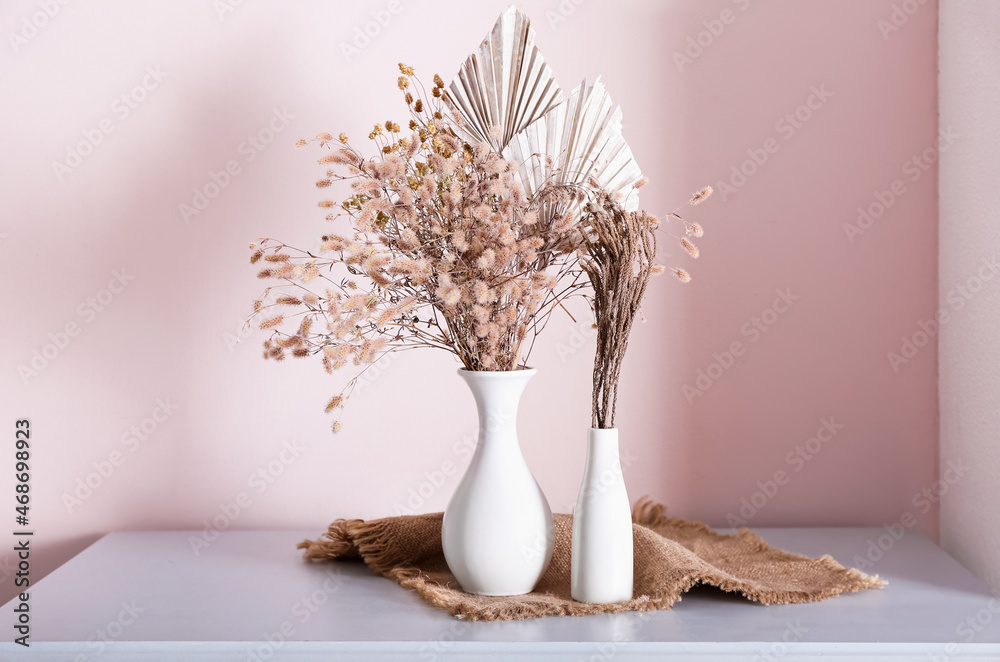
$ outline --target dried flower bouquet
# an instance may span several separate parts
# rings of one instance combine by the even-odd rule
[[[457,137],[462,119],[447,112],[442,103],[443,81],[436,75],[429,98],[409,67],[400,63],[399,85],[411,114],[407,132],[392,120],[375,126],[369,135],[378,153],[368,158],[343,135],[320,134],[315,141],[330,152],[318,160],[327,170],[316,186],[326,188],[342,182],[350,185],[350,195],[342,201],[324,200],[319,206],[330,209],[329,220],[347,217],[348,229],[324,235],[318,251],[300,250],[268,238],[252,246],[252,263],[264,263],[259,278],[277,280],[253,306],[262,328],[273,330],[264,346],[266,359],[320,355],[328,373],[349,364],[365,367],[387,352],[419,347],[435,347],[455,354],[467,370],[507,371],[524,365],[536,337],[560,302],[584,285],[575,251],[581,239],[573,214],[584,194],[583,189],[554,181],[526,194],[517,174],[517,167],[485,142],[467,142]],[[327,405],[328,412],[343,406],[353,382]],[[412,90],[421,88],[421,98],[414,98]]]

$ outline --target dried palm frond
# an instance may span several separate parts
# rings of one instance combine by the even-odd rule
[[[562,93],[548,65],[535,45],[535,34],[526,15],[512,5],[500,17],[477,51],[468,57],[451,83],[444,97],[449,107],[465,121],[455,129],[462,138],[471,142],[487,142],[499,153],[513,137],[560,102]]]
[[[520,166],[520,176],[526,190],[531,193],[552,182],[582,186],[612,194],[628,212],[638,209],[638,187],[644,178],[622,133],[622,112],[612,101],[599,77],[591,87],[584,81],[575,88],[566,101],[552,109],[513,138],[504,151],[504,157]]]

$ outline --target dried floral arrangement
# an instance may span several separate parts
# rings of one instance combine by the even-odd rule
[[[265,262],[258,277],[279,280],[254,305],[255,313],[265,316],[259,327],[273,332],[264,345],[266,359],[320,355],[328,373],[349,364],[363,366],[375,362],[384,352],[420,347],[435,347],[455,354],[467,370],[512,370],[524,365],[534,340],[560,302],[583,285],[576,264],[579,233],[571,213],[583,192],[572,186],[553,182],[526,193],[513,165],[483,141],[471,144],[457,137],[458,117],[445,118],[441,96],[443,81],[436,75],[429,102],[414,98],[410,90],[420,86],[411,67],[401,64],[398,82],[411,113],[408,133],[392,120],[375,126],[369,135],[378,154],[368,159],[342,133],[338,139],[322,133],[316,141],[331,152],[318,160],[329,169],[317,184],[324,189],[339,181],[350,183],[352,195],[340,203],[324,199],[319,206],[338,210],[349,219],[350,233],[325,235],[316,253],[267,239],[253,246],[252,263]],[[328,403],[328,412],[343,405],[351,386]]]
[[[401,62],[397,82],[410,116],[405,129],[392,120],[376,124],[368,135],[375,152],[369,157],[343,134],[321,133],[312,141],[326,152],[318,161],[325,172],[315,184],[323,190],[345,192],[320,201],[328,219],[342,226],[324,235],[318,249],[302,250],[270,238],[251,245],[251,263],[260,264],[259,278],[274,281],[254,303],[253,319],[271,335],[264,343],[265,359],[319,356],[328,373],[350,365],[361,370],[326,406],[327,413],[342,409],[361,373],[387,352],[431,346],[454,354],[468,370],[513,370],[524,367],[538,334],[567,298],[591,289],[597,328],[608,327],[610,345],[599,351],[599,364],[611,370],[601,383],[601,422],[613,421],[618,374],[631,322],[646,285],[643,281],[626,327],[616,292],[626,271],[611,264],[619,248],[603,246],[602,219],[591,210],[616,207],[619,218],[637,218],[635,232],[652,227],[653,217],[638,211],[638,189],[646,183],[621,132],[621,114],[598,79],[592,86],[583,82],[565,98],[536,46],[528,18],[511,6],[448,87],[436,74],[429,89]],[[695,258],[698,253],[685,235],[681,246]],[[685,283],[691,278],[682,268],[672,272]],[[655,271],[649,254],[646,278]],[[628,240],[646,246],[638,233]]]

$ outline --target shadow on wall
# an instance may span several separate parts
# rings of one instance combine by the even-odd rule
[[[262,88],[255,67],[273,63],[275,55],[259,47],[266,34],[248,34],[239,47],[227,50],[225,62],[212,65],[223,74],[211,79],[196,75],[203,66],[195,52],[164,66],[169,85],[181,91],[157,107],[158,122],[144,134],[132,133],[116,159],[136,164],[123,176],[103,180],[107,191],[88,190],[86,195],[101,196],[100,218],[66,228],[66,234],[79,234],[79,242],[88,246],[88,264],[97,270],[128,263],[135,278],[128,288],[127,323],[105,326],[88,356],[80,356],[73,374],[63,374],[60,379],[94,387],[93,376],[105,374],[107,364],[130,366],[131,372],[147,375],[152,384],[135,384],[119,378],[102,379],[97,386],[104,402],[131,403],[137,389],[173,393],[180,403],[195,400],[185,389],[213,376],[205,375],[198,357],[182,350],[206,333],[205,318],[191,311],[211,309],[219,292],[208,286],[190,296],[177,296],[178,275],[207,268],[229,270],[246,267],[246,238],[252,236],[246,215],[214,214],[209,223],[203,214],[186,224],[179,206],[192,198],[192,187],[203,188],[211,173],[239,153],[231,138],[241,133],[247,121],[246,104],[271,109],[274,91]],[[182,487],[189,478],[188,464],[202,441],[200,427],[190,410],[182,407],[170,419],[169,429],[159,432],[154,443],[176,449],[169,462],[157,466],[154,481],[133,482],[131,494],[100,512],[99,529],[110,516],[117,531],[177,526],[185,517]],[[31,579],[33,584],[101,537],[100,533],[63,538],[40,527],[32,544]],[[18,553],[5,550],[0,561],[0,604],[14,598],[20,590],[13,582]],[[227,200],[244,194],[249,181],[234,179],[207,211],[220,212]],[[213,263],[213,248],[233,243],[240,258],[238,265]],[[166,502],[176,504],[164,522],[161,515],[151,521],[149,506]],[[66,437],[87,435],[88,420],[80,420],[64,431]],[[224,410],[242,405],[221,392],[213,404]],[[74,493],[74,485],[53,486],[52,498]],[[71,514],[74,519],[98,512],[86,504]],[[246,134],[268,124],[270,116],[245,126]],[[191,521],[210,514],[210,507],[189,515]],[[128,481],[129,461],[115,468]],[[115,419],[121,407],[117,405],[102,414]],[[80,468],[81,477],[92,471],[89,464]],[[120,448],[128,461],[130,451]],[[293,142],[287,133],[280,138]],[[96,175],[82,172],[72,176]],[[105,429],[90,434],[104,435]]]

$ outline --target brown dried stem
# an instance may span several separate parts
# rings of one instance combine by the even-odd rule
[[[597,340],[593,378],[592,427],[606,429],[614,427],[621,366],[628,346],[629,335],[653,270],[656,251],[655,220],[644,212],[628,212],[609,197],[603,195],[597,203],[589,205],[582,219],[586,255],[580,263],[589,278],[593,289],[592,307],[594,311]]]

